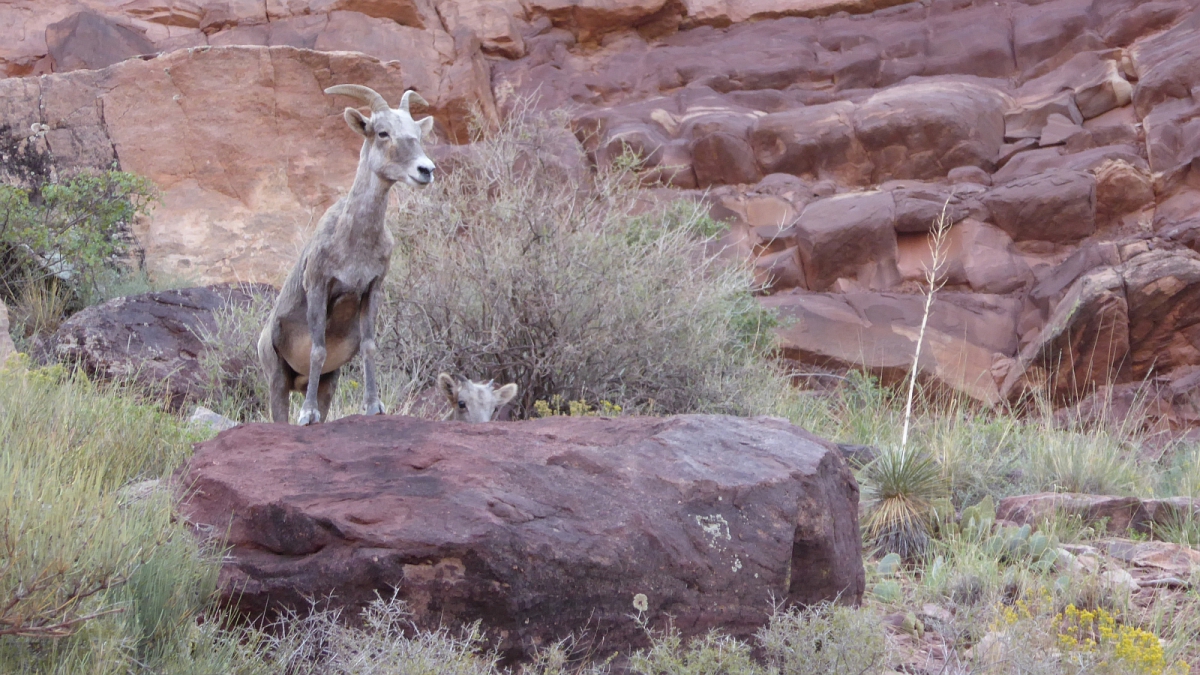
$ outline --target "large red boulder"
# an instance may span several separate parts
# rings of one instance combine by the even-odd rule
[[[1035,239],[1062,242],[1077,241],[1095,232],[1096,181],[1093,175],[1078,171],[1054,170],[1009,182],[992,190],[983,199],[995,223],[1017,241]]]
[[[892,194],[883,191],[840,195],[810,203],[801,214],[794,227],[794,236],[807,278],[807,288],[814,290],[827,290],[840,278],[860,276],[860,270],[865,267],[879,267],[886,271],[873,275],[890,280],[899,276],[895,271],[897,244],[895,229],[895,202]]]
[[[557,417],[524,422],[471,425],[395,416],[355,417],[311,427],[257,424],[234,428],[201,445],[178,479],[188,491],[181,510],[194,525],[227,537],[230,549],[221,578],[221,596],[247,616],[284,608],[307,609],[307,598],[326,598],[352,609],[396,588],[419,627],[456,626],[480,620],[511,657],[582,629],[602,638],[602,652],[642,645],[646,634],[635,620],[635,596],[645,595],[646,616],[656,628],[671,620],[688,637],[716,628],[746,637],[765,623],[773,603],[858,602],[865,587],[858,522],[858,486],[837,447],[779,419],[708,416],[597,418]]]

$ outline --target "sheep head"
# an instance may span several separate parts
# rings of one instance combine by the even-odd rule
[[[416,186],[425,186],[432,182],[434,165],[424,152],[422,139],[433,130],[433,117],[414,120],[409,109],[411,101],[425,105],[429,104],[413,90],[405,91],[397,108],[390,108],[384,98],[372,89],[361,85],[347,84],[328,87],[325,94],[349,96],[369,106],[371,111],[369,116],[352,107],[345,108],[344,117],[350,128],[365,138],[362,158],[373,172],[388,182],[402,182]]]
[[[454,420],[479,423],[491,421],[502,406],[512,400],[517,394],[518,384],[510,383],[495,389],[492,382],[476,383],[460,375],[456,379],[445,373],[441,373],[438,378],[439,387],[446,396],[451,405]]]

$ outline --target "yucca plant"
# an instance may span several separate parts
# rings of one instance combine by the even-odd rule
[[[912,558],[922,553],[928,544],[934,516],[935,503],[948,495],[941,468],[934,459],[911,445],[886,449],[862,470],[860,477],[864,498],[869,510],[865,525],[867,538],[881,549],[890,552],[895,552],[906,558]]]

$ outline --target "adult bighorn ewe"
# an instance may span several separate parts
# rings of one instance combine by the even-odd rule
[[[412,90],[404,92],[397,109],[391,109],[379,93],[360,85],[336,85],[325,90],[325,94],[349,96],[371,106],[369,118],[354,108],[345,108],[344,117],[351,129],[364,137],[357,171],[349,193],[329,208],[287,278],[258,342],[258,352],[269,381],[272,421],[287,424],[289,417],[289,397],[292,390],[306,393],[297,423],[307,425],[326,420],[337,383],[339,369],[361,351],[363,357],[365,414],[382,414],[375,371],[375,322],[395,240],[384,223],[388,191],[398,180],[417,187],[432,183],[434,166],[423,150],[422,137],[432,131],[433,117],[414,120],[409,111],[410,101],[429,104]]]

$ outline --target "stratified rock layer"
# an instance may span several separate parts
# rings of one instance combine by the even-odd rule
[[[178,483],[189,489],[182,511],[193,524],[211,529],[232,547],[221,580],[223,598],[251,616],[283,607],[305,608],[308,596],[355,608],[396,587],[420,626],[459,625],[481,619],[502,648],[515,655],[584,628],[603,639],[600,655],[642,644],[646,633],[633,621],[635,595],[646,595],[648,619],[660,628],[669,616],[686,636],[716,628],[745,637],[767,622],[772,598],[788,602],[859,601],[864,583],[857,515],[858,487],[838,448],[778,419],[707,416],[600,418],[550,418],[527,422],[474,425],[381,416],[352,417],[313,427],[247,424],[200,445]]]
[[[579,146],[563,153],[576,172],[611,165],[628,149],[643,157],[642,180],[680,197],[707,201],[714,216],[729,222],[727,253],[749,260],[765,294],[800,296],[779,302],[802,309],[826,302],[814,293],[878,295],[839,302],[906,308],[860,316],[872,328],[852,334],[863,346],[829,346],[827,331],[784,331],[785,351],[802,369],[828,365],[888,372],[914,361],[925,381],[987,403],[1037,390],[1044,374],[1058,402],[1073,402],[1093,387],[1200,366],[1200,343],[1187,316],[1160,308],[1176,299],[1166,265],[1142,261],[1131,297],[1101,268],[1130,263],[1115,250],[1200,251],[1200,17],[1195,0],[769,0],[15,0],[0,6],[0,137],[50,151],[57,172],[112,165],[148,176],[163,189],[163,204],[135,227],[151,271],[210,281],[280,282],[323,210],[351,183],[360,140],[339,119],[345,102],[320,93],[329,84],[351,82],[372,86],[393,101],[408,87],[430,101],[440,139],[467,142],[472,107],[489,123],[514,110],[566,108]],[[953,224],[939,273],[949,292],[980,295],[976,304],[989,305],[999,295],[1020,306],[1002,336],[980,342],[976,337],[1000,329],[989,310],[961,331],[935,332],[937,358],[893,337],[914,332],[921,314],[893,297],[923,291],[934,222]],[[430,156],[469,158],[430,143]],[[1083,307],[1058,307],[1067,296],[1087,301]],[[1165,316],[1161,331],[1147,322]]]

